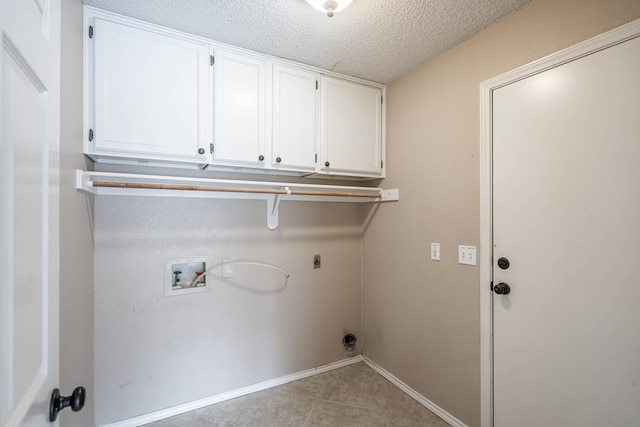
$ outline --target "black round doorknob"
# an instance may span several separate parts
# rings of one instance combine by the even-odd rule
[[[59,412],[66,407],[70,407],[74,412],[78,412],[84,407],[86,392],[85,388],[81,386],[75,388],[71,396],[64,397],[60,395],[60,390],[57,388],[53,390],[50,402],[49,417],[50,422],[54,422],[57,418]]]
[[[203,148],[199,148],[198,151],[198,153],[202,155],[203,154],[205,153],[205,149]]]
[[[508,269],[510,265],[510,263],[508,259],[504,257],[500,257],[497,262],[499,268],[503,269],[504,270]]]
[[[494,293],[501,295],[506,295],[510,293],[510,287],[508,284],[501,282],[494,286],[493,289]]]
[[[276,160],[277,163],[280,163],[282,161],[281,157],[277,157]]]
[[[325,164],[326,167],[329,167],[330,166],[330,162],[328,161],[326,161]]]
[[[264,159],[264,155],[259,155],[259,161],[263,161]]]

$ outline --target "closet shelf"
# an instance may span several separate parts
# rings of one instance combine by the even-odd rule
[[[83,171],[76,170],[76,189],[86,194],[103,195],[210,198],[265,200],[267,204],[267,225],[269,229],[276,229],[278,225],[278,208],[281,201],[305,201],[361,203],[374,203],[399,201],[399,189],[386,189],[367,187],[324,185],[291,183],[212,179],[150,175]]]

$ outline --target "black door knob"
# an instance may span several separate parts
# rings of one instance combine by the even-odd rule
[[[70,407],[74,412],[78,412],[84,407],[86,392],[85,388],[81,386],[75,388],[71,396],[64,397],[60,395],[60,390],[57,388],[53,390],[50,403],[49,414],[49,418],[50,422],[54,422],[57,418],[59,412],[66,407]]]
[[[330,165],[329,161],[326,161],[325,164],[326,167],[329,167]]]
[[[259,161],[263,161],[264,160],[264,156],[263,155],[259,155]]]
[[[500,268],[504,270],[508,269],[510,265],[510,263],[508,259],[504,257],[502,257],[498,259],[497,263],[499,268]]]
[[[277,157],[276,160],[277,163],[280,163],[282,161],[281,157]]]
[[[494,286],[493,289],[494,293],[501,295],[506,295],[510,293],[510,287],[508,284],[501,282]]]
[[[205,149],[203,148],[199,148],[198,151],[198,153],[202,155],[203,154],[205,153]]]

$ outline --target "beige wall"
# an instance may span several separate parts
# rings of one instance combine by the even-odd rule
[[[387,93],[387,141],[388,177],[383,184],[387,188],[400,188],[401,202],[379,209],[364,235],[364,323],[365,355],[470,427],[480,425],[480,301],[479,267],[457,265],[457,244],[479,245],[479,84],[483,81],[640,17],[640,3],[636,0],[536,0],[525,8],[410,73],[390,86]],[[429,242],[441,243],[441,262],[429,261]]]
[[[60,227],[60,387],[64,395],[69,395],[76,386],[83,385],[87,391],[85,407],[81,412],[61,411],[59,424],[64,427],[84,427],[93,425],[93,247],[86,198],[75,190],[75,169],[87,169],[82,150],[82,110],[83,106],[82,69],[82,0],[62,0],[61,5],[61,138]]]

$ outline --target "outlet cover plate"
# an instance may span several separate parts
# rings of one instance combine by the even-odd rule
[[[438,243],[431,243],[431,260],[434,260],[439,261],[440,259],[440,244]]]
[[[223,278],[230,278],[234,277],[234,264],[226,261],[225,261],[224,260],[222,268]]]

